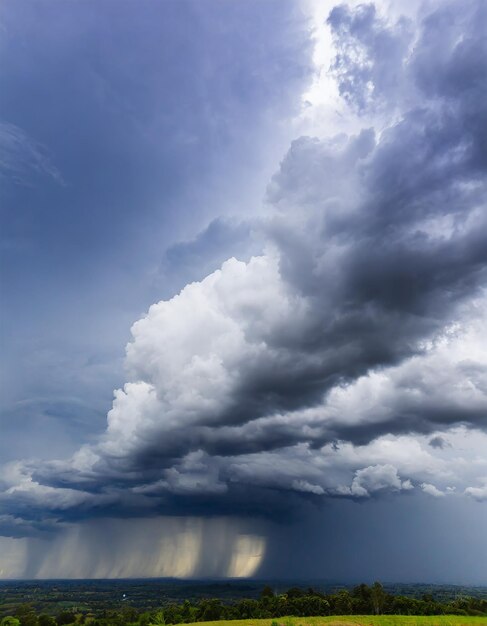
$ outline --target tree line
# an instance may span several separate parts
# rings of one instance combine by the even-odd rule
[[[381,584],[377,582],[370,586],[362,583],[351,590],[343,589],[335,593],[325,594],[310,588],[306,590],[294,587],[282,594],[275,594],[269,586],[264,587],[258,599],[242,599],[227,605],[217,598],[203,599],[195,603],[187,600],[180,604],[170,603],[154,611],[140,611],[121,599],[120,609],[103,610],[96,614],[85,611],[62,611],[56,616],[44,614],[38,615],[31,605],[24,604],[18,607],[13,615],[4,617],[0,622],[0,626],[67,626],[71,624],[91,626],[162,626],[166,624],[179,624],[208,621],[269,618],[278,620],[288,616],[303,617],[311,616],[388,614],[393,615],[446,615],[487,616],[487,598],[461,597],[446,601],[436,600],[432,594],[424,594],[419,598],[387,593]],[[275,621],[271,626],[282,626],[279,621]]]

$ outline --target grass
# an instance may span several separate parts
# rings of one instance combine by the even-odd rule
[[[341,616],[317,617],[287,617],[268,619],[228,620],[209,622],[199,622],[188,626],[271,626],[276,623],[280,626],[482,626],[487,625],[487,617],[453,616],[446,615],[434,616],[418,616],[384,615],[377,616],[369,615],[354,615],[350,616],[340,615]]]

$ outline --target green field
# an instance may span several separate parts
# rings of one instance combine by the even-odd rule
[[[418,616],[384,615],[375,616],[371,615],[354,615],[350,616],[307,617],[289,617],[270,619],[256,619],[206,622],[199,622],[192,624],[187,624],[183,626],[272,626],[272,624],[280,626],[394,626],[479,626],[487,624],[487,617],[451,616],[446,615],[440,616]]]

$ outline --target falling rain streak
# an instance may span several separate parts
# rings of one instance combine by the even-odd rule
[[[128,519],[124,520],[105,519],[73,526],[50,539],[28,538],[1,538],[2,566],[0,578],[22,577],[35,578],[101,578],[168,577],[188,578],[201,576],[216,577],[247,577],[256,573],[264,557],[266,542],[264,537],[250,532],[248,525],[236,520],[220,518],[175,518]]]

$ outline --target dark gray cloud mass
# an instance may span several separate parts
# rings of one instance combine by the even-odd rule
[[[243,261],[232,258],[204,279],[187,285],[177,297],[154,304],[134,326],[126,354],[127,384],[115,396],[106,431],[95,444],[83,446],[70,460],[11,465],[0,499],[6,533],[23,532],[24,525],[43,527],[50,519],[66,521],[101,515],[138,516],[161,514],[279,515],[284,507],[336,497],[360,499],[391,492],[409,492],[418,487],[435,498],[458,489],[482,501],[485,488],[467,486],[480,480],[486,467],[450,461],[451,447],[440,432],[453,428],[453,438],[468,437],[468,429],[485,430],[487,411],[487,362],[485,352],[485,288],[487,284],[487,79],[486,6],[484,2],[441,3],[416,25],[404,19],[389,23],[370,5],[334,8],[328,20],[338,52],[332,66],[342,96],[357,110],[366,127],[355,135],[326,138],[302,137],[293,142],[267,189],[267,214],[260,224],[266,252]],[[180,254],[198,266],[207,246],[238,245],[249,234],[245,224],[226,229],[216,221],[200,239],[171,249],[165,262],[177,265]]]

